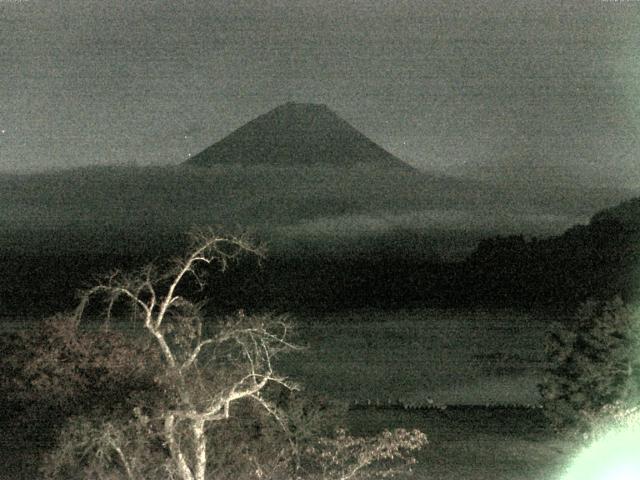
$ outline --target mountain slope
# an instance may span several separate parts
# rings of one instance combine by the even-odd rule
[[[540,240],[527,240],[521,236],[497,237],[483,240],[468,260],[464,276],[467,283],[461,288],[473,294],[477,301],[494,302],[498,300],[508,303],[512,302],[528,304],[565,304],[573,307],[590,297],[607,299],[619,294],[629,302],[640,301],[640,198],[634,198],[594,214],[588,225],[575,225],[559,235]]]
[[[187,164],[199,166],[210,166],[217,163],[295,165],[325,164],[329,165],[350,166],[361,164],[378,167],[390,167],[408,169],[412,168],[370,140],[324,105],[289,102],[274,109],[249,122],[218,142],[188,160]]]
[[[608,208],[599,212],[592,217],[591,224],[608,221],[615,221],[623,225],[628,229],[640,229],[640,197],[627,200],[614,207]]]

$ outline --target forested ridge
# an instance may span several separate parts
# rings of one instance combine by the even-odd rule
[[[560,235],[546,238],[530,238],[523,235],[495,236],[481,240],[466,261],[442,262],[431,248],[428,240],[415,233],[399,230],[349,244],[334,245],[309,241],[282,249],[274,248],[258,268],[250,261],[232,264],[223,281],[212,276],[209,288],[216,290],[217,308],[261,307],[285,310],[313,308],[332,309],[367,307],[390,308],[411,305],[453,306],[460,305],[510,306],[523,307],[535,305],[572,307],[589,297],[607,298],[620,293],[627,300],[638,290],[640,255],[640,199],[634,199],[595,214],[589,224],[574,226]],[[90,281],[94,275],[117,268],[126,269],[138,267],[155,260],[169,258],[184,246],[184,238],[179,230],[149,230],[106,232],[67,232],[61,248],[50,248],[53,232],[43,231],[38,245],[29,251],[21,247],[20,235],[27,238],[32,232],[15,233],[11,238],[6,234],[2,253],[3,275],[0,281],[4,311],[12,312],[54,311],[71,306],[74,301],[72,291]]]

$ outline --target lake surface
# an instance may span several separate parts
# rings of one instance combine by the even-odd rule
[[[286,355],[278,360],[277,365],[281,371],[294,379],[310,392],[330,398],[343,399],[352,404],[400,404],[410,407],[459,404],[487,405],[502,404],[534,405],[541,401],[537,389],[544,360],[544,339],[546,329],[553,319],[540,312],[527,312],[439,309],[413,309],[397,311],[361,310],[318,315],[308,314],[290,317],[297,324],[295,343],[304,346],[304,350]],[[24,318],[3,317],[0,322],[0,333],[31,328],[36,320]]]
[[[495,312],[459,310],[419,309],[393,312],[359,311],[299,318],[298,342],[308,347],[303,351],[290,354],[280,361],[280,368],[315,393],[347,400],[352,403],[403,404],[410,407],[419,407],[434,404],[517,404],[532,405],[541,402],[536,386],[540,380],[544,359],[544,341],[546,329],[552,319],[543,314],[505,311]]]

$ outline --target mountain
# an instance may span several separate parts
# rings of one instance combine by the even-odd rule
[[[555,302],[571,294],[579,298],[613,284],[609,292],[632,288],[634,276],[627,267],[636,259],[633,237],[610,222],[596,221],[603,216],[636,217],[637,201],[595,216],[590,225],[578,225],[559,237],[545,238],[563,231],[571,225],[586,223],[592,214],[633,196],[630,191],[594,188],[577,184],[515,185],[430,174],[413,169],[374,143],[323,105],[288,103],[256,118],[184,164],[159,167],[88,167],[23,175],[0,175],[0,299],[0,311],[54,311],[73,307],[74,289],[89,282],[93,275],[118,267],[124,270],[179,253],[184,245],[183,233],[192,227],[214,225],[224,231],[247,229],[269,245],[269,263],[256,273],[252,264],[216,285],[216,296],[228,299],[233,308],[243,305],[280,306],[285,309],[319,305],[349,308],[358,306],[422,304],[427,301],[456,304],[512,301]],[[512,237],[481,242],[497,235]],[[476,249],[469,262],[461,261]],[[543,240],[524,240],[535,235]]]
[[[297,165],[322,164],[344,166],[365,165],[375,167],[413,169],[369,139],[323,104],[297,103],[290,102],[279,106],[247,123],[224,138],[188,160],[187,164],[206,167],[221,163],[246,164]]]

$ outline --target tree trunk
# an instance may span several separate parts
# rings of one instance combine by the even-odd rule
[[[182,480],[194,480],[193,474],[186,461],[183,453],[175,438],[175,417],[171,413],[166,415],[164,425],[164,430],[165,436],[170,452],[171,456],[175,463],[177,470],[177,472]]]
[[[195,480],[204,480],[205,478],[207,455],[207,451],[206,438],[204,430],[205,424],[204,420],[199,419],[195,421],[193,427],[195,446]]]

